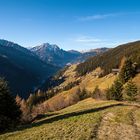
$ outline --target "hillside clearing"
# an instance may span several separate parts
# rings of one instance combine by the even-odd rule
[[[52,116],[44,118],[35,122],[31,125],[25,126],[20,129],[21,130],[0,135],[0,139],[3,140],[38,140],[44,140],[49,139],[60,140],[64,139],[81,140],[97,139],[104,140],[110,139],[115,140],[115,139],[119,140],[123,139],[130,140],[136,140],[140,139],[140,118],[140,110],[139,106],[129,105],[120,102],[110,101],[96,101],[93,99],[89,98],[69,107],[66,108],[60,111],[53,112]]]
[[[75,81],[80,80],[81,82],[79,83],[79,87],[82,88],[87,88],[85,89],[91,92],[93,92],[96,86],[100,86],[98,87],[102,90],[105,90],[110,87],[116,78],[116,75],[110,74],[107,75],[103,77],[99,78],[96,76],[96,72],[97,73],[101,72],[101,69],[99,67],[93,71],[84,76],[78,77],[76,77],[76,73],[75,68],[76,70],[77,65],[74,65],[70,66],[67,70],[63,75],[63,76],[67,78],[65,80],[60,86],[60,87],[64,87],[70,83]]]

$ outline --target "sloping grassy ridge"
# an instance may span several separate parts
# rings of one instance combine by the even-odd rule
[[[53,113],[52,112],[52,116],[43,118],[43,119],[36,121],[31,125],[25,126],[19,129],[18,131],[6,133],[7,134],[0,135],[0,139],[3,140],[38,140],[45,140],[50,139],[59,140],[68,139],[77,140],[102,139],[100,140],[109,139],[113,140],[117,139],[119,140],[123,139],[130,140],[135,140],[140,138],[139,132],[140,130],[140,125],[139,127],[140,119],[140,110],[139,106],[129,105],[124,104],[119,102],[111,101],[96,101],[93,99],[89,98],[89,99],[84,100],[74,105],[57,112]]]

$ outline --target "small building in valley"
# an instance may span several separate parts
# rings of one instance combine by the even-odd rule
[[[121,69],[112,69],[112,73],[116,75],[119,74],[120,70]]]

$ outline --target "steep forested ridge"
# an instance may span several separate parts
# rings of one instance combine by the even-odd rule
[[[36,87],[44,80],[45,80],[55,72],[59,69],[49,64],[47,64],[42,61],[33,53],[27,49],[20,46],[20,45],[4,40],[0,40],[0,77],[5,77],[5,78],[9,83],[11,90],[13,94],[14,95],[18,94],[22,96],[23,97],[27,97],[29,93],[30,92]]]
[[[134,42],[126,44],[121,45],[113,49],[108,50],[108,51],[103,53],[103,54],[98,55],[91,58],[90,58],[83,63],[82,63],[78,65],[76,70],[79,76],[80,75],[84,75],[89,72],[90,72],[95,69],[95,68],[100,67],[104,70],[104,75],[105,75],[111,72],[113,68],[118,68],[120,64],[122,58],[125,57],[129,57],[131,58],[133,62],[137,62],[139,66],[140,62],[140,41],[136,41],[138,42]]]

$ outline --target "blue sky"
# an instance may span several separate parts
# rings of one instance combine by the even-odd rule
[[[94,48],[103,47],[113,47],[119,44],[124,43],[131,41],[140,40],[140,0],[0,0],[0,38],[9,40],[17,43],[25,47],[30,47],[38,45],[47,42],[58,45],[62,48],[67,50],[71,49],[82,50],[86,50]]]

